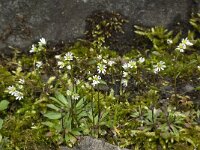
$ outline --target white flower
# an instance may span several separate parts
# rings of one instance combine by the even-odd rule
[[[92,80],[92,85],[94,86],[100,83],[101,77],[98,75],[94,75],[91,79],[91,77],[87,80]]]
[[[182,43],[180,43],[176,49],[177,50],[180,52],[184,52],[185,48],[186,50],[186,45]]]
[[[21,84],[24,84],[25,82],[25,80],[23,79],[19,79],[19,81],[17,81]]]
[[[121,84],[125,87],[127,87],[128,83],[128,80],[126,79],[122,79]]]
[[[6,89],[8,89],[8,93],[14,96],[16,91],[16,89],[13,85],[11,86],[10,86]]]
[[[106,67],[107,69],[106,65],[98,63],[97,66],[97,70],[100,75],[100,73],[105,74],[106,72]]]
[[[106,64],[107,64],[107,60],[103,59],[102,62]]]
[[[72,94],[73,93],[69,90],[66,91],[66,92],[68,96],[71,96]]]
[[[130,61],[129,62],[130,68],[137,68],[136,61],[132,60]]]
[[[189,38],[184,38],[186,39],[182,39],[182,44],[184,44],[188,46],[192,46],[194,44],[192,43],[187,39]]]
[[[16,90],[16,89],[13,85],[11,86],[10,86],[6,89],[8,89],[8,93],[15,97],[17,99],[15,100],[19,100],[23,99],[23,93]]]
[[[37,51],[37,47],[33,44],[31,50],[28,52],[33,53]]]
[[[43,62],[41,61],[37,61],[36,63],[36,67],[39,69],[40,68],[42,68]]]
[[[69,66],[65,67],[69,70],[71,70],[71,65],[67,65]]]
[[[197,67],[200,72],[200,66],[197,66]]]
[[[57,59],[61,59],[61,55],[55,55],[56,60]]]
[[[171,45],[173,42],[171,39],[167,39],[167,44]]]
[[[130,64],[128,63],[124,63],[126,64],[122,64],[124,65],[122,66],[124,70],[128,70],[126,69],[130,68]]]
[[[64,59],[64,60],[69,61],[73,60],[73,53],[69,52],[65,54]]]
[[[102,59],[102,55],[100,55],[96,57],[100,60]]]
[[[23,93],[18,91],[15,91],[14,97],[15,95],[16,100],[20,100],[23,99]]]
[[[109,60],[108,63],[109,66],[113,66],[115,63],[115,61]]]
[[[79,85],[81,82],[79,79],[75,79],[76,84]]]
[[[79,94],[75,93],[72,94],[72,99],[74,100],[78,100],[80,98]]]
[[[65,66],[64,62],[60,61],[58,61],[58,65],[60,69],[65,67]]]
[[[39,46],[45,46],[46,45],[46,41],[43,37],[42,39],[41,37],[40,42],[38,42]]]
[[[143,63],[145,60],[145,58],[141,57],[140,57],[138,61],[139,63]]]
[[[123,70],[123,77],[127,77],[128,76],[128,72],[124,72]]]
[[[160,71],[165,69],[163,68],[166,68],[165,62],[161,61],[159,62],[155,65],[154,66],[154,73],[158,73]]]

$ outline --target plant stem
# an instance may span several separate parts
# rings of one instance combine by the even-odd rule
[[[180,72],[175,76],[174,83],[174,90],[175,98],[175,102],[177,102],[177,79],[180,74]]]
[[[93,124],[92,133],[94,136],[94,129],[95,125],[94,118],[95,117],[94,110],[94,103],[93,96],[94,98],[93,93],[92,91],[92,104],[91,102],[92,108],[92,120],[93,118],[92,122]]]
[[[63,135],[63,139],[65,139],[65,132],[64,121],[64,117],[63,113],[60,114],[62,115],[61,120],[62,129],[63,133],[62,132]]]
[[[100,113],[101,115],[100,108],[100,102],[99,89],[99,84],[97,88],[98,88],[98,136],[99,138],[100,126],[99,127],[100,124]]]

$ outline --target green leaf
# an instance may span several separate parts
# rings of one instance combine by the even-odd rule
[[[42,122],[42,124],[47,126],[51,128],[54,126],[54,123],[47,121],[46,122]]]
[[[50,97],[51,101],[52,100],[61,106],[63,106],[63,102],[62,104],[60,101],[53,97]]]
[[[77,104],[76,103],[76,108],[79,109],[81,109],[83,107],[84,103],[84,98],[82,98],[82,100],[81,98]]]
[[[60,119],[62,117],[61,113],[55,112],[47,112],[49,113],[44,114],[44,116],[50,119],[54,119],[52,120],[56,119]]]
[[[185,137],[183,138],[189,143],[195,147],[196,147],[196,146],[192,139]]]
[[[2,100],[0,103],[0,111],[2,111],[8,108],[9,102],[6,100]]]
[[[48,107],[57,111],[58,111],[60,110],[61,109],[56,106],[52,104],[47,104],[47,108]]]
[[[80,132],[77,128],[76,130],[72,130],[71,132],[74,136],[78,136],[82,134]]]
[[[0,144],[2,140],[2,135],[0,133]]]
[[[0,118],[0,130],[2,128],[3,124],[3,119]]]
[[[55,94],[55,96],[57,99],[58,100],[64,104],[66,106],[68,106],[68,102],[65,96],[61,94],[61,93],[57,91]]]
[[[49,78],[47,82],[47,84],[51,84],[56,78],[57,77],[53,76]]]

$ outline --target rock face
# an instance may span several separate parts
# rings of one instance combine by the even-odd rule
[[[15,48],[19,48],[23,50],[27,50],[26,48],[30,47],[31,43],[32,43],[42,37],[46,38],[48,40],[58,40],[71,41],[77,38],[84,36],[85,28],[85,21],[87,17],[91,15],[94,11],[99,10],[103,10],[112,11],[120,13],[125,16],[130,20],[129,24],[130,32],[134,24],[138,25],[149,26],[161,25],[166,26],[179,22],[187,22],[193,7],[193,5],[199,5],[200,2],[193,3],[192,0],[170,0],[101,0],[31,0],[0,0],[0,52],[8,52],[10,51],[8,47],[11,46]]]
[[[129,150],[127,149],[121,149],[118,147],[107,143],[97,139],[94,139],[90,137],[83,137],[83,138],[78,145],[71,149],[72,148],[63,147],[59,149],[62,150]]]

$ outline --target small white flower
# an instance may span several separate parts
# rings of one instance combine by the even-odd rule
[[[123,77],[127,77],[128,76],[128,72],[123,71]]]
[[[61,55],[55,55],[56,60],[57,59],[61,59]]]
[[[180,43],[176,49],[177,51],[178,49],[178,51],[183,53],[186,48],[186,45],[182,43]]]
[[[129,62],[130,68],[137,68],[136,61],[132,60],[130,61]]]
[[[107,60],[103,59],[102,62],[106,64],[107,64]]]
[[[115,63],[115,61],[109,60],[108,63],[109,66],[113,66]]]
[[[39,69],[40,68],[42,68],[43,62],[41,61],[37,61],[36,63],[36,67]]]
[[[126,79],[122,79],[121,84],[125,87],[127,87],[128,83],[128,80]]]
[[[25,80],[23,79],[19,79],[19,81],[17,81],[21,84],[24,84],[25,82]]]
[[[155,65],[154,66],[154,73],[158,73],[160,71],[165,69],[163,68],[166,68],[165,62],[161,61],[159,62]]]
[[[41,46],[45,46],[46,44],[46,40],[43,38],[41,38],[39,43],[37,43]]]
[[[200,72],[200,66],[197,66],[197,67]]]
[[[170,45],[174,42],[170,39],[167,39],[167,44]]]
[[[71,65],[67,65],[69,66],[65,67],[69,70],[71,70]]]
[[[68,96],[71,96],[72,94],[73,93],[69,90],[67,90],[66,93]]]
[[[95,50],[92,48],[89,49],[91,53],[92,52]]]
[[[73,53],[69,52],[65,54],[64,59],[64,60],[69,61],[73,60]]]
[[[100,60],[102,59],[102,55],[100,55],[96,57]]]
[[[138,61],[139,63],[143,63],[145,60],[145,58],[141,57],[140,57]]]
[[[64,62],[60,61],[58,61],[58,65],[60,69],[65,67],[65,66]]]
[[[192,46],[194,44],[192,43],[187,39],[189,38],[184,38],[186,39],[182,39],[182,44],[184,44],[188,46]]]
[[[11,86],[10,86],[6,89],[8,89],[8,93],[14,96],[16,91],[16,89],[13,85]]]
[[[87,80],[92,80],[92,85],[94,86],[100,83],[101,77],[98,75],[94,75],[91,79],[91,77]]]
[[[129,63],[124,63],[126,64],[122,64],[124,65],[122,66],[124,70],[126,70],[131,67]]]
[[[107,69],[106,65],[98,63],[97,66],[97,70],[100,75],[100,73],[105,74],[106,72],[106,67]]]
[[[20,100],[23,99],[23,93],[18,91],[15,91],[14,97],[15,95],[16,100]]]
[[[75,79],[76,84],[79,85],[81,82],[79,79]]]
[[[33,44],[31,50],[28,52],[33,53],[37,51],[37,47]]]
[[[79,94],[75,93],[72,94],[72,99],[74,100],[78,100],[80,98]]]

